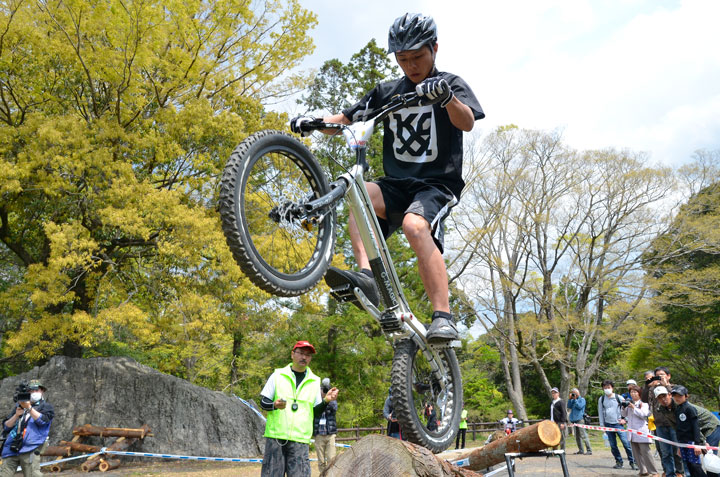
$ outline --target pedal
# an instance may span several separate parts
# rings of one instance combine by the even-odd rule
[[[379,319],[380,325],[384,332],[388,333],[399,332],[402,328],[402,324],[398,316],[392,311],[387,310],[382,313]]]
[[[462,342],[459,340],[454,340],[438,343],[428,343],[428,347],[429,347],[435,350],[439,350],[451,348],[459,348],[462,346]]]
[[[352,288],[350,284],[343,284],[331,289],[330,292],[331,296],[339,302],[353,302],[357,301]]]

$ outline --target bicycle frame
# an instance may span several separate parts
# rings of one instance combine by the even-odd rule
[[[349,207],[353,215],[373,273],[384,303],[386,307],[382,312],[368,300],[359,288],[354,288],[353,293],[364,309],[379,322],[383,331],[393,343],[401,339],[412,339],[423,353],[431,365],[433,373],[437,373],[441,376],[447,376],[447,370],[436,351],[448,345],[432,345],[426,341],[426,328],[413,314],[407,301],[384,238],[364,181],[367,144],[377,124],[394,111],[417,104],[417,96],[413,93],[398,96],[396,100],[388,104],[369,120],[357,122],[351,125],[344,125],[329,123],[315,123],[312,129],[341,129],[349,147],[356,152],[356,164],[347,172],[330,184],[332,190],[327,195],[305,205],[304,212],[308,215],[317,214],[346,196]],[[443,381],[439,383],[444,391],[447,383]]]

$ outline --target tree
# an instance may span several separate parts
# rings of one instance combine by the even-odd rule
[[[660,339],[652,339],[647,345],[665,362],[669,362],[676,382],[693,383],[688,388],[692,394],[707,398],[713,396],[716,400],[717,378],[720,373],[720,292],[720,233],[717,226],[720,215],[720,183],[715,182],[696,193],[683,205],[667,230],[654,239],[644,257],[649,283],[654,291],[653,302],[663,312],[659,324]]]
[[[35,362],[56,353],[78,356],[89,353],[132,352],[158,368],[201,382],[212,382],[226,374],[232,354],[237,315],[260,307],[266,297],[244,281],[225,244],[214,207],[216,181],[232,148],[247,135],[263,127],[283,127],[283,118],[265,111],[263,104],[298,87],[298,77],[277,80],[313,48],[307,34],[316,18],[294,0],[253,4],[237,0],[205,2],[91,2],[85,1],[6,2],[0,12],[0,261],[14,265],[5,269],[0,296],[4,354]]]
[[[454,268],[467,270],[460,280],[469,296],[477,297],[472,304],[480,321],[500,350],[508,393],[519,414],[525,416],[521,366],[531,366],[549,396],[550,387],[558,385],[565,396],[574,379],[583,394],[588,388],[590,380],[598,371],[610,348],[622,347],[634,334],[626,325],[631,321],[644,322],[647,309],[639,259],[642,248],[656,232],[662,222],[652,207],[668,196],[672,183],[668,170],[645,167],[643,155],[611,150],[578,153],[563,145],[559,134],[523,130],[510,126],[500,128],[486,138],[477,156],[475,169],[485,174],[469,178],[456,218],[463,253],[455,259]],[[557,370],[560,383],[549,379]]]

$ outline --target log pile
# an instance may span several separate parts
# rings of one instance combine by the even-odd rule
[[[74,428],[72,441],[60,441],[60,445],[48,447],[42,455],[47,456],[54,456],[67,457],[74,453],[96,453],[101,451],[102,447],[84,443],[80,441],[89,437],[98,437],[102,438],[117,437],[110,445],[106,446],[107,450],[124,451],[137,441],[153,435],[150,428],[146,425],[139,428],[120,428],[100,427],[86,424]],[[85,473],[97,469],[103,472],[117,468],[121,463],[117,456],[101,454],[89,458],[80,466]],[[49,466],[50,472],[60,472],[64,468],[62,463],[54,463]]]

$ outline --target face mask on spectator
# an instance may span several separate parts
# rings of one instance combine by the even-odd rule
[[[610,396],[613,392],[614,391],[610,388],[606,389],[604,389],[604,392],[606,396]]]
[[[42,397],[42,393],[40,392],[32,392],[30,396],[31,401],[35,403],[40,401]]]

